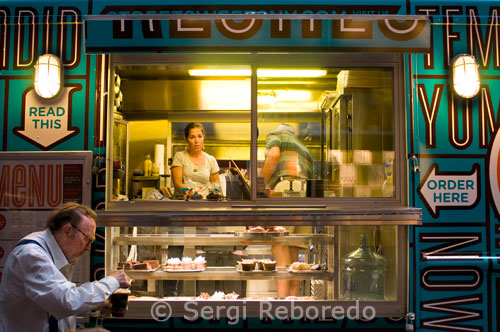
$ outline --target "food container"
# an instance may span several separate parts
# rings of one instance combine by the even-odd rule
[[[274,261],[272,262],[263,262],[263,270],[266,271],[274,271],[276,268],[276,262]]]
[[[194,263],[192,262],[182,262],[182,268],[185,270],[192,270],[194,265]]]
[[[206,267],[206,262],[196,262],[195,260],[194,265],[195,263],[195,269],[200,270],[204,270]]]
[[[253,271],[255,268],[255,262],[239,262],[242,271]]]

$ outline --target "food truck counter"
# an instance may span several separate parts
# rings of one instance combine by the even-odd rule
[[[203,225],[220,226],[252,226],[264,224],[269,225],[280,225],[284,223],[292,225],[416,225],[421,223],[421,208],[405,207],[355,208],[335,207],[319,204],[301,205],[257,205],[233,204],[226,207],[211,207],[203,206],[203,202],[199,202],[200,208],[190,202],[173,205],[155,201],[144,203],[113,203],[115,210],[98,211],[97,226],[199,226]]]
[[[319,205],[253,205],[235,204],[225,207],[209,208],[186,202],[167,204],[152,202],[123,203],[123,209],[98,211],[97,225],[106,227],[105,247],[106,273],[123,268],[134,281],[127,318],[151,318],[157,307],[162,306],[162,314],[175,317],[188,317],[203,306],[205,311],[218,310],[217,307],[236,308],[247,317],[261,317],[264,304],[267,314],[273,316],[286,308],[301,307],[303,311],[312,306],[320,308],[327,317],[334,317],[333,307],[344,311],[355,305],[373,310],[373,316],[402,315],[406,314],[408,242],[408,226],[419,224],[421,220],[421,209],[406,207],[360,209]],[[284,261],[276,249],[295,248],[297,254],[291,261]],[[279,293],[280,283],[297,283],[297,292]],[[228,313],[219,313],[226,318]]]

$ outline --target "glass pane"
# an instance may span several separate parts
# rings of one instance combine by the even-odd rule
[[[258,159],[259,173],[258,197],[394,197],[393,171],[394,161],[394,127],[392,69],[360,69],[320,68],[277,70],[263,68],[258,70]]]
[[[149,199],[166,201],[173,200],[192,200],[207,199],[218,201],[225,197],[229,200],[250,199],[250,185],[248,179],[250,159],[250,109],[251,91],[249,66],[200,66],[176,64],[175,65],[135,66],[120,66],[115,70],[121,78],[120,90],[123,94],[123,104],[117,112],[130,124],[130,160],[128,164],[132,174],[128,179],[131,188],[129,198],[135,200]],[[145,161],[149,156],[154,171],[159,165],[157,172],[146,170]],[[197,123],[188,132],[187,137],[185,130],[190,123]],[[189,139],[190,135],[199,132],[202,136]],[[158,151],[163,151],[162,156],[158,157]]]
[[[126,122],[115,120],[113,123],[113,187],[112,193],[114,197],[126,197],[127,192],[127,188],[125,184],[127,167],[126,166],[127,148],[128,144],[127,140],[128,128]]]
[[[344,226],[339,228],[339,268],[341,272],[339,282],[339,300],[356,300],[393,301],[397,299],[398,277],[397,273],[398,251],[397,226]]]
[[[297,226],[285,225],[287,232],[281,236],[274,234],[253,233],[243,226],[221,227],[130,227],[112,228],[112,249],[109,254],[111,266],[105,267],[110,271],[124,268],[134,281],[130,290],[137,296],[171,297],[182,296],[184,300],[193,300],[200,296],[215,300],[215,293],[236,294],[238,299],[262,299],[333,300],[341,302],[348,301],[399,301],[405,283],[400,264],[406,257],[401,229],[396,226]],[[152,275],[153,271],[165,271],[170,273]],[[291,255],[278,255],[286,249]],[[174,272],[189,272],[195,274],[178,273]],[[280,288],[285,284],[290,288]]]
[[[113,228],[112,236],[113,250],[109,253],[111,265],[108,270],[125,269],[130,277],[134,280],[130,289],[134,296],[174,297],[184,300],[206,299],[217,300],[224,293],[227,299],[247,300],[284,298],[302,300],[334,300],[335,271],[334,266],[334,226],[285,226],[288,231],[280,236],[273,234],[253,233],[243,227],[127,227]],[[276,255],[286,250],[291,253],[285,257]],[[153,276],[153,271],[163,271],[167,272]]]

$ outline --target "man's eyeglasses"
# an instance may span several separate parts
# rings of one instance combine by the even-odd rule
[[[71,226],[83,235],[87,241],[86,246],[88,246],[94,242],[95,240],[95,238],[91,238],[85,234],[85,233],[75,226],[73,225],[71,225]]]

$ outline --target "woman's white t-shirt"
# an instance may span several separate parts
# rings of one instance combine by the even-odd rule
[[[171,167],[182,167],[183,171],[183,183],[186,185],[199,192],[208,193],[208,188],[207,186],[210,181],[210,175],[219,172],[219,167],[215,158],[207,153],[203,152],[205,159],[204,165],[200,166],[196,166],[190,159],[187,150],[175,153]]]

